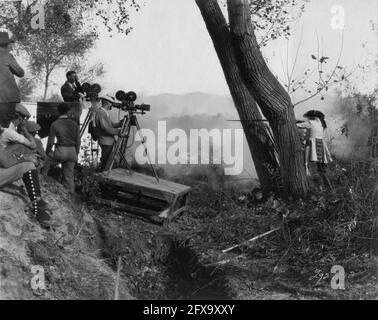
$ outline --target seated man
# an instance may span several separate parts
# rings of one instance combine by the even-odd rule
[[[102,107],[97,110],[94,119],[94,125],[99,145],[100,145],[102,154],[100,167],[99,170],[103,172],[106,168],[107,163],[112,152],[116,137],[120,134],[120,128],[123,122],[113,123],[111,120],[109,112],[111,110],[114,103],[115,102],[113,98],[109,96],[103,96],[99,98],[101,99]]]
[[[6,185],[22,179],[31,202],[31,212],[36,219],[42,226],[47,228],[60,226],[60,223],[52,219],[49,213],[48,206],[42,198],[38,174],[36,170],[37,159],[36,155],[24,155],[16,156],[0,145],[0,188]],[[0,137],[4,131],[4,130],[1,126],[0,129]]]
[[[21,104],[16,104],[15,115],[9,127],[10,128],[4,128],[3,133],[0,138],[0,142],[4,147],[8,147],[12,144],[19,144],[28,148],[32,149],[36,149],[36,144],[34,139],[30,133],[29,133],[25,127],[26,120],[30,118],[30,114],[26,108]],[[21,134],[17,131],[18,127],[22,133]]]
[[[47,173],[50,167],[62,163],[63,179],[63,183],[70,192],[75,192],[74,183],[74,168],[77,161],[80,150],[80,129],[78,125],[70,114],[70,106],[63,103],[58,106],[58,109],[60,116],[51,126],[48,140],[46,150],[48,157],[43,171]],[[52,150],[55,143],[55,149],[53,152]]]

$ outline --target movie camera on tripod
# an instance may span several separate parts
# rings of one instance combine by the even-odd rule
[[[89,101],[98,100],[99,96],[100,92],[101,94],[102,89],[100,85],[96,83],[95,84],[91,84],[87,82],[82,84],[80,90],[81,92],[86,94],[86,100]]]
[[[135,92],[131,91],[127,93],[122,90],[118,90],[120,91],[117,91],[115,96],[118,101],[121,101],[121,103],[117,103],[113,104],[114,107],[130,113],[137,113],[144,114],[151,111],[151,105],[147,104],[142,104],[138,105],[134,103],[137,99],[137,95]]]

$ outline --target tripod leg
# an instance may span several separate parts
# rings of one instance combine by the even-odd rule
[[[122,165],[122,160],[130,174],[131,175],[133,174],[132,170],[126,158],[126,154],[128,141],[130,136],[130,133],[132,129],[132,125],[130,123],[130,125],[126,132],[127,132],[126,136],[123,139],[119,153],[120,158],[120,162]]]
[[[112,170],[115,162],[115,159],[120,150],[121,147],[125,137],[124,138],[124,134],[130,130],[131,122],[129,118],[125,118],[124,122],[122,126],[121,132],[121,136],[117,139],[116,143],[113,148],[112,152],[110,156],[107,164],[105,168],[105,171],[108,171],[109,174],[111,170]]]
[[[90,109],[88,112],[88,113],[84,122],[80,130],[80,138],[82,138],[89,124],[91,117],[92,119],[93,111]]]
[[[137,130],[139,134],[143,145],[145,150],[148,161],[156,179],[159,184],[160,180],[158,175],[153,164],[152,163],[151,158],[150,160],[148,149],[145,142],[145,138],[142,134],[141,132],[141,128],[137,119],[136,117],[135,120],[135,124],[137,128]]]

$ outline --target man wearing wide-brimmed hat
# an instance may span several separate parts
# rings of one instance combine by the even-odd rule
[[[123,122],[113,123],[111,119],[109,112],[112,108],[115,102],[114,98],[108,95],[104,95],[99,97],[103,106],[97,110],[94,119],[94,125],[99,145],[100,145],[102,154],[100,168],[99,166],[99,171],[105,171],[107,163],[112,152],[116,137],[120,134],[122,123]]]
[[[11,50],[11,46],[14,42],[14,40],[10,38],[8,32],[0,32],[0,125],[5,128],[8,127],[15,114],[16,103],[19,103],[21,99],[20,92],[15,80],[15,76],[22,78],[24,75],[24,69],[19,65],[14,57],[10,52]]]

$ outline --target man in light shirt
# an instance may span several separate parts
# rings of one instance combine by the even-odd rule
[[[99,144],[101,148],[102,155],[101,160],[99,171],[105,171],[107,163],[112,152],[116,137],[119,136],[121,130],[122,122],[113,123],[110,117],[109,111],[111,110],[115,102],[114,98],[107,95],[99,97],[102,103],[102,107],[97,110],[94,119],[94,125]]]
[[[15,114],[14,118],[8,128],[4,128],[4,130],[0,138],[0,143],[5,147],[10,147],[15,144],[18,144],[33,150],[36,149],[36,145],[35,141],[33,137],[27,130],[25,126],[26,121],[30,118],[30,114],[26,108],[21,104],[17,104],[15,110]],[[17,131],[18,126],[21,130],[22,134]]]

